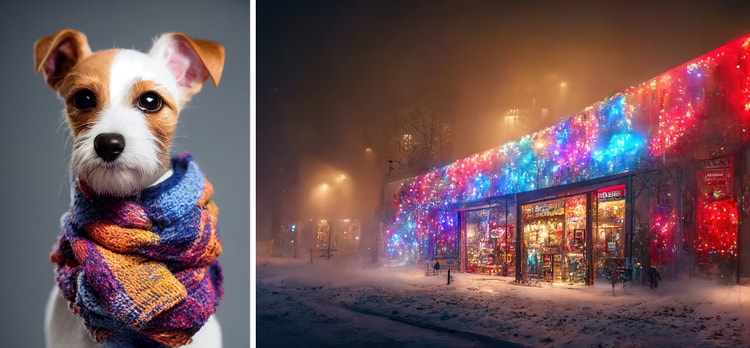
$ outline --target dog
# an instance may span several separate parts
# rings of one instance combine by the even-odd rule
[[[65,29],[39,39],[34,45],[34,59],[36,74],[42,73],[47,84],[65,103],[65,116],[73,141],[70,171],[82,193],[75,197],[101,197],[105,200],[139,199],[145,190],[157,187],[176,175],[170,152],[180,112],[210,77],[217,88],[222,73],[225,55],[223,46],[213,41],[194,39],[183,33],[169,33],[160,36],[147,53],[129,49],[111,49],[92,51],[84,33],[71,29]],[[108,305],[82,297],[95,296],[78,287],[75,297],[65,298],[66,290],[56,285],[49,295],[44,322],[47,348],[108,347],[108,338],[119,335],[118,329],[101,330],[100,308],[119,308],[119,303]],[[180,334],[187,347],[222,347],[221,327],[213,314],[213,308],[207,308],[210,318],[193,334]],[[71,257],[73,251],[79,252],[77,241],[69,242],[68,261],[62,261],[65,251],[56,253],[59,267],[71,270],[85,264]],[[221,297],[220,282],[211,279],[202,295]],[[77,284],[98,266],[86,260],[86,268],[67,284]],[[134,319],[131,326],[123,328],[126,336],[148,324]],[[155,268],[143,268],[139,274],[148,279]],[[106,319],[115,320],[133,313],[115,313]],[[220,243],[211,241],[211,250],[220,253]],[[94,301],[95,306],[83,308],[80,301]],[[117,346],[143,346],[139,343],[119,342]],[[153,342],[155,347],[172,346],[168,344]],[[94,252],[102,247],[96,243],[91,243]],[[75,225],[79,217],[71,217],[69,223]],[[117,260],[131,260],[117,254]],[[112,243],[117,246],[125,243],[118,240]],[[163,308],[165,304],[155,303],[156,308]],[[174,336],[163,335],[166,342]],[[102,250],[102,258],[111,257]],[[83,314],[90,315],[86,320],[81,319]],[[62,274],[58,270],[58,283]],[[93,288],[101,284],[88,284]],[[159,329],[149,329],[152,334]]]

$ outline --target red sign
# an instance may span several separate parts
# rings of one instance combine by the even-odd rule
[[[726,184],[726,180],[725,169],[710,169],[704,171],[704,182],[706,185],[719,186],[723,186]]]
[[[728,156],[699,161],[702,169],[698,171],[696,177],[701,198],[710,201],[714,201],[724,199],[732,195],[734,184],[734,168],[733,157]]]
[[[598,191],[598,199],[601,203],[601,201],[612,201],[625,199],[625,190],[626,186],[623,184],[620,185],[618,185],[600,189]]]

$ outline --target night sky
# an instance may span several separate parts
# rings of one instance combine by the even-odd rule
[[[378,201],[379,183],[388,167],[384,155],[385,120],[407,107],[434,111],[453,121],[454,145],[448,159],[454,159],[497,146],[528,132],[501,127],[500,119],[505,110],[521,106],[529,94],[541,93],[565,81],[565,95],[553,106],[549,120],[526,120],[533,130],[549,125],[621,90],[651,78],[750,31],[750,1],[576,1],[574,6],[563,2],[524,1],[263,1],[256,2],[257,167],[258,235],[261,239],[268,230],[268,205],[259,203],[274,196],[305,190],[304,183],[311,167],[306,165],[310,159],[348,173],[362,186],[375,186],[374,190],[362,190],[358,200]],[[363,163],[363,151],[370,146],[378,156],[374,163]],[[367,215],[373,209],[364,209],[359,215]]]

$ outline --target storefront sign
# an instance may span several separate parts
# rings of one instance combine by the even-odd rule
[[[547,202],[533,205],[533,213],[534,217],[543,217],[556,215],[560,215],[564,214],[564,201],[560,200],[555,201]]]
[[[704,178],[704,183],[707,185],[722,185],[722,186],[726,184],[726,177],[724,169],[711,169],[705,171],[703,176]]]
[[[534,205],[533,210],[534,214],[544,214],[548,213],[551,209],[550,205],[544,204]]]
[[[625,199],[625,185],[614,186],[605,188],[598,190],[598,199],[600,202],[605,201],[612,201]]]
[[[732,194],[734,177],[733,158],[729,156],[719,158],[709,159],[701,161],[702,170],[699,170],[697,174],[698,188],[701,194],[700,199],[704,199],[710,201],[721,200]]]
[[[726,168],[731,166],[731,158],[729,157],[722,157],[718,158],[708,159],[702,161],[702,165],[704,170],[711,169]]]

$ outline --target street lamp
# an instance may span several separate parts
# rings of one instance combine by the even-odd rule
[[[337,175],[334,180],[336,183],[340,183],[347,179],[347,177],[344,173]]]
[[[383,204],[382,219],[383,224],[385,224],[386,216],[386,201],[385,197],[386,193],[386,185],[387,185],[391,175],[393,169],[393,165],[394,160],[390,159],[386,162],[388,162],[388,173],[386,177],[385,177],[383,181],[383,185],[382,204]]]
[[[384,234],[385,233],[386,219],[386,187],[390,178],[393,168],[393,164],[394,160],[391,159],[387,160],[388,164],[388,174],[383,177],[382,188],[382,193],[381,197],[382,205],[381,221],[380,228],[379,238],[382,242],[383,246],[383,251],[385,251],[386,238]],[[376,250],[375,255],[378,255],[379,251]],[[378,245],[379,247],[381,243],[379,241]]]
[[[318,181],[311,186],[309,190],[309,195],[307,203],[309,207],[307,212],[318,221],[313,225],[313,242],[311,246],[311,253],[313,248],[321,249],[330,256],[333,247],[331,243],[334,239],[332,236],[332,225],[350,211],[348,207],[349,194],[350,188],[348,184],[349,178],[348,174],[334,169],[319,172]],[[324,222],[329,227],[323,230],[320,224]]]
[[[561,81],[559,84],[559,88],[558,93],[559,91],[558,99],[557,104],[558,102],[558,110],[555,111],[558,113],[564,112],[567,106],[567,99],[568,83],[565,81]]]

